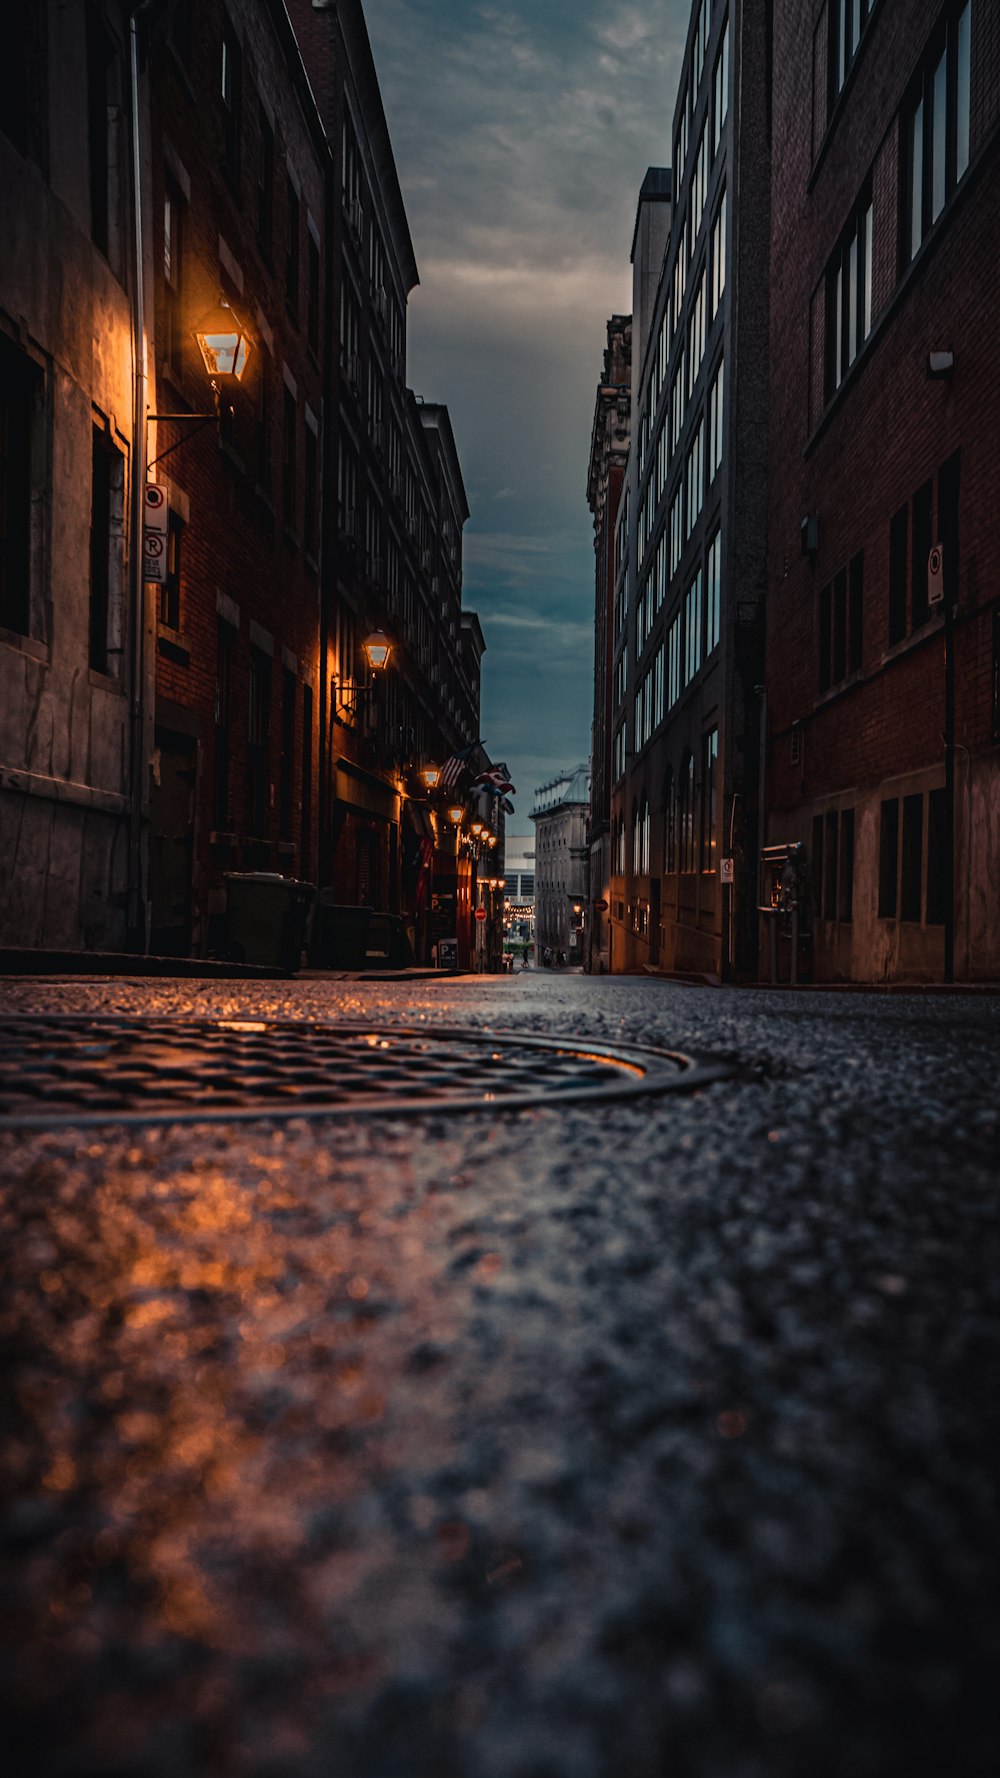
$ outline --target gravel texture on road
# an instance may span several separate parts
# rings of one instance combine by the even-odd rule
[[[990,998],[735,991],[530,974],[448,983],[8,982],[0,1012],[116,1012],[464,1025],[657,1045],[735,1062],[734,1078],[687,1097],[510,1113],[360,1121],[87,1130],[0,1137],[5,1458],[0,1553],[6,1765],[19,1778],[684,1778],[977,1778],[996,1769],[998,1345],[998,1000]]]

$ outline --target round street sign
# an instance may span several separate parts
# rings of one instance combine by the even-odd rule
[[[482,923],[486,921],[487,917],[487,910],[484,908],[477,908],[475,911],[475,917],[478,922]]]

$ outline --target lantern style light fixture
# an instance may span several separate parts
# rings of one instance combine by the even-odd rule
[[[437,788],[440,777],[440,768],[436,765],[430,764],[425,766],[421,770],[421,775],[428,791],[432,791]]]
[[[471,823],[469,831],[473,838],[478,839],[483,832],[483,823],[478,820]]]
[[[214,385],[241,381],[250,355],[251,345],[246,329],[226,300],[222,298],[202,319],[195,330],[195,335],[207,373]]]
[[[498,843],[498,836],[494,833],[489,833],[484,836],[486,843],[490,848],[494,848]]]
[[[461,826],[465,813],[464,806],[456,804],[448,807],[447,812],[448,820],[457,827]]]
[[[377,629],[368,636],[362,646],[370,669],[375,673],[385,668],[390,656],[392,646],[389,639],[381,629]]]

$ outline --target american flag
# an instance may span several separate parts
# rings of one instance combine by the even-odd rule
[[[438,788],[446,791],[456,787],[464,769],[480,744],[478,740],[450,757],[440,769]]]

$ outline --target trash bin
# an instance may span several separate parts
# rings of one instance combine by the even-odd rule
[[[273,967],[292,973],[299,968],[309,911],[315,894],[314,886],[275,872],[225,873],[226,895],[226,949],[230,960]]]
[[[317,896],[313,919],[310,958],[315,967],[362,972],[366,967],[366,956],[370,911],[367,907],[336,904],[330,890],[321,890]]]

